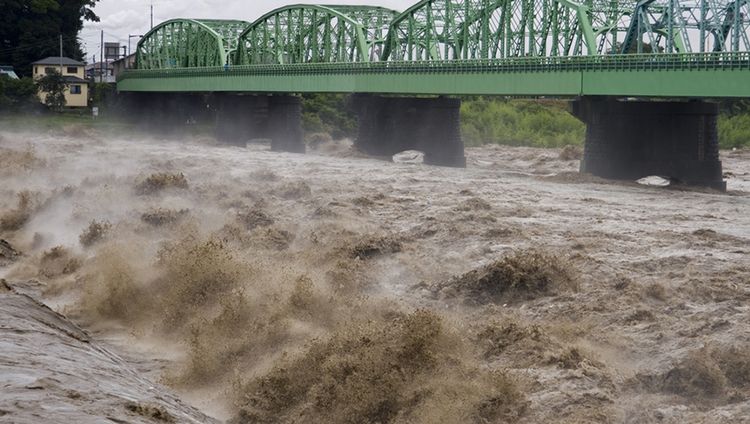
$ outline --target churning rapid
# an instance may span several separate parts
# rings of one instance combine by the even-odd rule
[[[356,155],[347,142],[324,142],[306,155],[272,153],[267,146],[226,147],[208,138],[165,140],[142,136],[106,135],[72,127],[60,132],[0,133],[0,320],[1,422],[171,422],[492,423],[593,422],[632,423],[745,422],[750,412],[750,151],[726,152],[723,157],[729,192],[722,193],[609,182],[577,174],[576,151],[493,147],[467,149],[468,169],[422,166],[417,153],[401,153],[393,164]]]

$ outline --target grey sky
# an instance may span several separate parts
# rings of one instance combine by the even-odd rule
[[[299,3],[332,4],[365,4],[389,7],[398,10],[404,10],[418,1],[416,0],[320,0],[311,2],[292,0],[272,0],[256,1],[222,0],[101,0],[94,9],[101,19],[101,23],[86,23],[81,35],[87,62],[92,62],[92,55],[100,56],[100,31],[103,30],[105,42],[119,41],[121,45],[128,45],[128,35],[143,34],[148,31],[150,24],[149,10],[152,2],[154,6],[154,21],[155,25],[162,21],[175,18],[206,18],[254,20],[266,12],[285,5]],[[138,39],[134,38],[130,41],[133,50]]]

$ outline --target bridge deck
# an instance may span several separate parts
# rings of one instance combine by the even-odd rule
[[[638,54],[570,57],[545,57],[479,60],[298,64],[234,66],[154,70],[133,70],[125,72],[118,81],[119,91],[178,92],[208,92],[307,93],[311,92],[408,94],[413,95],[497,95],[520,96],[568,96],[599,95],[653,97],[750,97],[750,52],[673,54]]]

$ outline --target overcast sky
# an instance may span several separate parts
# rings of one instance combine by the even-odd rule
[[[81,35],[87,62],[91,62],[94,54],[99,58],[100,54],[100,31],[104,30],[104,42],[119,41],[122,46],[128,44],[128,35],[146,34],[150,26],[150,4],[154,5],[154,24],[173,18],[203,18],[236,19],[252,21],[269,11],[288,4],[305,3],[328,4],[365,4],[389,7],[401,11],[414,4],[417,0],[317,0],[311,1],[295,0],[154,0],[101,0],[94,10],[102,20],[98,23],[87,22]],[[131,41],[131,50],[135,49],[138,40],[134,37]]]

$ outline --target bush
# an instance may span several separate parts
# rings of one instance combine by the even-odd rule
[[[479,98],[473,99],[464,99],[461,110],[462,134],[467,145],[496,144],[543,147],[560,147],[568,145],[582,145],[585,134],[585,125],[567,112],[567,104],[563,101],[515,100]]]
[[[718,123],[718,133],[720,146],[722,149],[741,148],[746,146],[750,146],[750,113],[743,113],[734,115],[720,115]]]
[[[347,105],[347,95],[337,94],[307,94],[303,96],[303,126],[304,130],[307,134],[318,133],[328,133],[335,139],[356,136],[357,130],[357,118],[353,112],[351,112]]]
[[[65,81],[62,75],[56,71],[40,78],[36,83],[39,90],[45,93],[45,97],[44,101],[47,106],[53,110],[59,112],[65,107],[66,103],[65,93],[66,87]]]
[[[116,107],[118,98],[116,87],[114,84],[106,83],[94,83],[91,87],[91,105],[98,107],[101,109],[109,109]]]
[[[31,107],[37,104],[36,93],[36,86],[31,78],[13,79],[6,76],[0,76],[0,110],[20,111]]]

